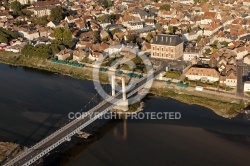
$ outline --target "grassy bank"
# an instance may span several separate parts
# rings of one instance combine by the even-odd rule
[[[37,69],[44,70],[71,76],[75,78],[84,79],[93,80],[93,76],[92,69],[90,68],[85,67],[83,68],[73,67],[68,65],[64,65],[51,62],[45,59],[34,58],[26,57],[23,55],[12,53],[4,52],[0,52],[0,62],[17,66],[24,66]],[[106,83],[104,82],[108,82],[108,77],[106,73],[101,73],[100,71],[99,75],[100,81]]]
[[[235,117],[242,109],[246,107],[246,103],[245,105],[244,102],[240,102],[239,104],[235,103],[232,103],[220,100],[213,98],[198,96],[187,93],[181,93],[176,90],[172,89],[164,88],[151,88],[150,93],[151,93],[158,96],[165,97],[169,97],[180,101],[186,103],[191,104],[195,104],[203,106],[208,108],[212,110],[217,114],[224,117],[228,118]]]

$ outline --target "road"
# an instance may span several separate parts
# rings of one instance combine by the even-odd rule
[[[66,141],[61,139],[68,137],[68,135],[84,124],[89,122],[90,124],[93,120],[93,117],[89,115],[82,118],[73,120],[73,121],[68,124],[60,129],[50,136],[49,136],[34,146],[28,149],[20,155],[15,158],[6,164],[6,166],[9,165],[19,166],[22,165],[27,164],[27,162],[31,160],[35,157],[36,157],[35,160],[37,160],[46,154],[42,154],[46,149],[55,144],[59,144],[57,146]],[[122,93],[118,92],[115,97],[110,97],[106,100],[105,100],[96,106],[98,108],[93,110],[87,111],[93,113],[92,115],[102,114],[106,110],[110,108],[117,99],[122,99]],[[131,92],[139,88],[143,85],[148,81],[148,76],[141,78],[137,84],[128,92]],[[156,76],[166,68],[167,62],[163,62],[160,68],[156,70],[153,74],[154,78]],[[35,156],[41,155],[38,157]],[[59,143],[57,142],[62,141]],[[54,148],[50,149],[51,150]]]

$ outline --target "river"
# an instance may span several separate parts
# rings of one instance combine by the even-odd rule
[[[44,160],[44,165],[70,165],[74,166],[85,165],[92,166],[101,165],[105,166],[116,165],[145,165],[149,166],[154,165],[163,166],[168,165],[172,166],[187,165],[208,165],[247,166],[250,164],[250,122],[244,114],[232,119],[225,119],[218,116],[209,109],[195,105],[190,105],[171,99],[148,97],[145,102],[144,112],[180,112],[182,116],[180,120],[168,120],[164,119],[160,120],[131,120],[118,120],[100,121],[95,123],[86,130],[92,134],[98,135],[95,140],[90,142],[79,138],[74,138],[53,151],[51,155]],[[92,81],[79,80],[65,76],[37,70],[0,64],[0,141],[9,141],[18,143],[29,147],[68,122],[67,116],[70,111],[76,112],[87,104],[92,101],[89,105],[85,106],[86,110],[98,103],[98,98],[94,98],[96,91],[93,85]]]

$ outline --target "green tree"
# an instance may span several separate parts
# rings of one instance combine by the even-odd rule
[[[174,27],[172,26],[168,26],[168,29],[169,33],[174,34]]]
[[[202,36],[200,34],[197,38],[197,42],[199,42],[202,38]]]
[[[126,42],[128,43],[133,42],[134,38],[134,35],[133,34],[129,34],[128,36],[127,34],[127,38]]]
[[[55,28],[54,31],[54,35],[56,40],[61,40],[62,42],[63,38],[63,34],[64,30],[62,27],[57,27],[59,28]]]
[[[64,17],[63,10],[61,6],[57,6],[51,10],[50,19],[52,21],[60,22]]]
[[[137,43],[142,43],[143,41],[144,40],[139,37],[137,37],[136,40]]]
[[[16,15],[16,16],[21,14],[22,5],[21,4],[19,1],[13,1],[11,4],[11,9],[13,10],[13,14]]]
[[[153,37],[151,33],[149,33],[145,38],[146,41],[149,42],[150,42]]]
[[[165,4],[161,6],[160,5],[160,10],[163,10],[170,11],[171,7],[169,4]]]
[[[8,43],[8,37],[7,39],[4,35],[3,37],[0,33],[0,43]]]
[[[113,18],[114,20],[114,15],[105,14],[103,15],[98,17],[97,20],[97,21],[102,22],[110,22]]]
[[[30,16],[34,13],[32,11],[25,9],[24,9],[20,12],[22,12],[22,15],[24,15],[28,17],[32,17]]]
[[[123,32],[118,28],[116,28],[112,30],[111,33],[113,35],[118,32]]]
[[[5,9],[8,9],[8,0],[4,0],[4,5]]]
[[[103,0],[102,3],[105,8],[107,8],[113,5],[111,1],[109,0]]]
[[[72,38],[72,34],[70,30],[71,29],[65,29],[63,32],[63,40],[66,41],[66,40],[69,41],[70,40],[71,42]]]
[[[72,47],[72,34],[70,29],[65,29],[63,32],[63,43],[68,46],[71,47]]]

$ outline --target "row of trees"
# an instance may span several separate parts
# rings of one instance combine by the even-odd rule
[[[29,44],[25,45],[21,51],[22,54],[26,56],[32,57],[36,57],[40,58],[47,59],[51,57],[62,50],[66,48],[65,45],[64,45],[58,41],[53,41],[52,44],[47,44],[49,45],[44,44],[40,44],[36,46],[33,46]]]
[[[12,31],[4,29],[5,28],[0,27],[0,43],[8,43],[11,39],[15,39],[18,38],[18,33],[16,31]]]

